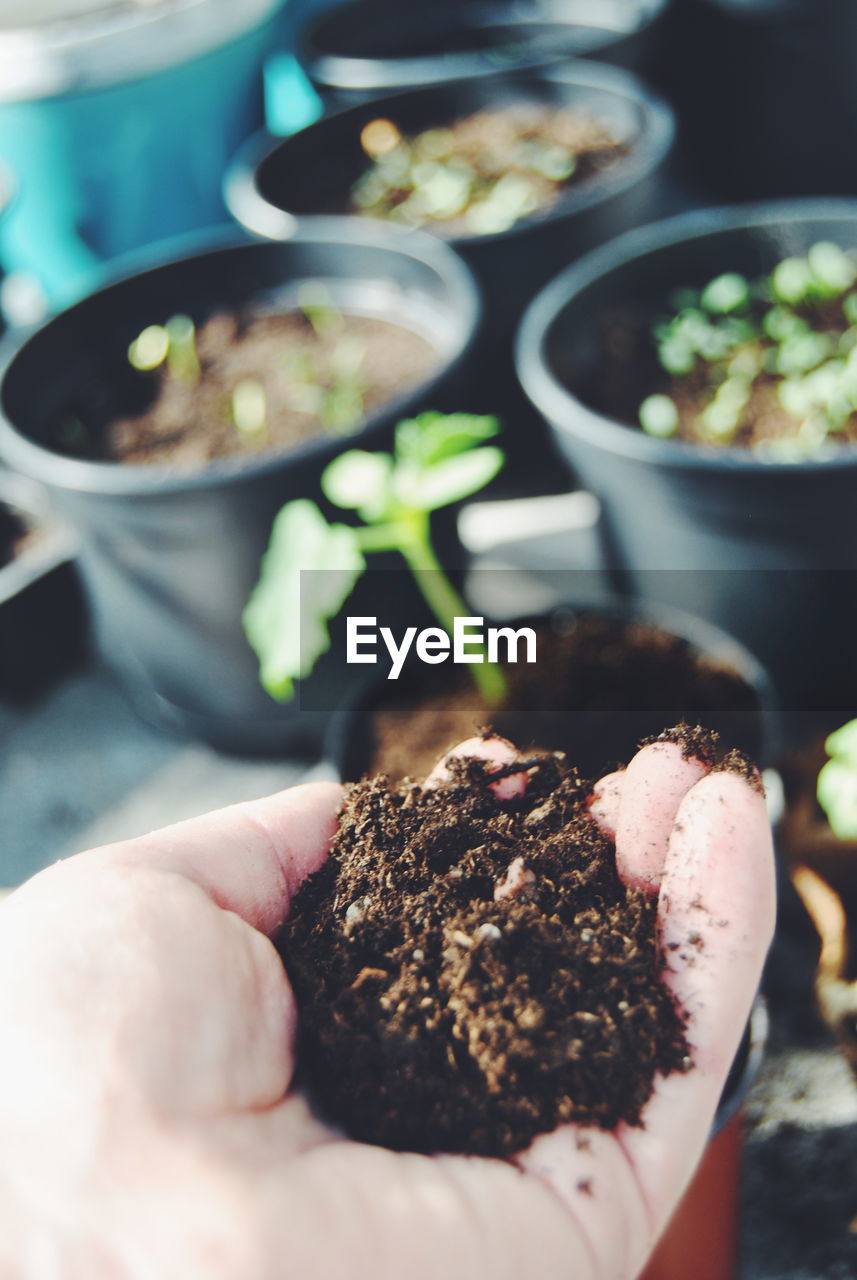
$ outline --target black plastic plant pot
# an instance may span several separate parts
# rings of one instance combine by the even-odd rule
[[[486,349],[510,334],[526,302],[558,270],[590,248],[650,216],[662,192],[663,173],[674,137],[673,115],[667,106],[631,75],[615,68],[584,62],[558,70],[450,82],[396,95],[336,113],[285,139],[259,161],[251,179],[240,160],[227,184],[227,199],[233,214],[251,231],[264,235],[281,235],[295,216],[346,211],[352,185],[370,163],[360,144],[361,129],[377,116],[392,120],[405,135],[448,124],[477,110],[502,108],[523,101],[577,109],[604,121],[629,150],[606,170],[570,186],[550,208],[523,218],[505,233],[456,235],[447,240],[475,272],[486,304],[481,345]],[[486,375],[489,383],[497,378],[496,357]]]
[[[0,616],[0,698],[11,703],[24,703],[39,696],[81,662],[87,650],[87,624],[83,593],[74,567],[75,539],[50,508],[44,489],[4,468],[0,470]]]
[[[456,79],[477,79],[502,71],[532,69],[587,56],[643,72],[651,59],[667,4],[666,0],[526,0],[516,3],[492,3],[488,0],[444,0],[414,9],[390,0],[359,0],[322,14],[305,28],[297,51],[303,67],[327,104],[336,109],[414,87],[434,85]]]
[[[857,93],[853,72],[853,53],[857,39],[857,8],[848,0],[687,0],[673,7],[666,77],[682,123],[684,162],[690,177],[714,199],[757,199],[781,196],[855,194],[857,183],[849,158],[857,147]]]
[[[608,603],[583,600],[563,606],[542,617],[503,618],[500,625],[535,628],[538,636],[537,655],[523,698],[489,709],[474,700],[461,711],[449,712],[450,698],[458,701],[458,691],[473,696],[467,669],[409,663],[397,682],[378,679],[332,719],[325,739],[325,755],[345,782],[376,772],[415,776],[427,773],[443,752],[488,724],[522,749],[564,750],[583,776],[594,777],[629,760],[642,740],[684,720],[718,732],[722,746],[741,750],[765,767],[775,756],[781,735],[775,691],[765,670],[749,650],[714,625],[668,606],[620,598]],[[394,755],[388,754],[386,743],[394,743]]]
[[[605,317],[629,307],[646,317],[677,287],[700,285],[726,270],[761,276],[787,255],[803,253],[816,241],[833,240],[848,249],[857,248],[857,201],[795,202],[689,214],[634,232],[597,251],[559,277],[531,304],[518,336],[517,369],[525,391],[550,424],[557,443],[582,480],[601,500],[604,554],[624,589],[650,599],[663,600],[708,618],[747,644],[772,673],[787,709],[835,706],[857,695],[853,637],[857,614],[857,449],[844,444],[833,458],[797,463],[768,462],[746,449],[705,447],[652,437],[596,408],[604,351]]]
[[[264,752],[315,741],[325,717],[300,712],[300,700],[281,707],[259,686],[257,661],[242,631],[241,614],[256,580],[275,514],[284,502],[303,496],[318,500],[320,472],[344,448],[379,449],[390,445],[395,421],[425,408],[457,408],[457,391],[478,322],[478,295],[468,271],[448,248],[430,237],[402,235],[354,220],[308,219],[285,243],[230,243],[117,280],[48,322],[17,351],[3,374],[0,452],[11,466],[45,483],[80,538],[80,565],[91,602],[101,649],[120,671],[139,709],[149,718],[230,750]],[[290,451],[254,453],[217,460],[191,473],[162,466],[81,460],[59,452],[54,442],[64,406],[97,393],[100,421],[127,410],[135,375],[127,360],[127,347],[144,326],[184,311],[198,323],[216,311],[253,305],[269,311],[295,308],[302,281],[322,281],[332,302],[345,313],[381,318],[420,333],[438,352],[437,372],[420,385],[379,407],[351,436],[318,437]],[[323,660],[311,680],[349,683],[349,671]]]

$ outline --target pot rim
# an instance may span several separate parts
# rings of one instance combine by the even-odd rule
[[[151,75],[209,53],[236,40],[275,15],[284,0],[178,0],[159,5],[109,5],[65,18],[0,28],[0,102],[25,101],[103,88]]]
[[[551,83],[604,92],[637,105],[641,115],[641,128],[628,153],[604,171],[568,188],[549,209],[525,216],[506,231],[488,235],[468,234],[441,236],[424,227],[419,230],[459,252],[510,241],[613,200],[660,166],[673,147],[676,131],[675,115],[668,103],[633,74],[620,68],[583,59],[560,67],[494,73],[485,87],[501,94],[511,86]],[[231,214],[249,231],[262,236],[278,236],[290,224],[283,219],[304,218],[272,203],[261,193],[258,175],[268,160],[292,143],[290,138],[281,139],[263,155],[264,138],[257,135],[238,155],[225,181],[225,198]],[[301,134],[322,130],[346,117],[368,111],[382,115],[401,101],[441,93],[453,95],[457,89],[469,89],[472,80],[460,77],[393,93],[335,111],[310,124]],[[397,225],[385,219],[363,219],[393,230]],[[254,163],[252,175],[246,173],[247,165]]]
[[[838,456],[790,463],[760,459],[749,450],[731,446],[710,450],[690,442],[658,439],[590,407],[553,374],[546,359],[546,339],[555,322],[586,288],[605,276],[622,271],[630,263],[677,244],[704,240],[714,234],[785,224],[799,224],[811,219],[854,220],[857,246],[857,199],[850,197],[823,198],[813,197],[715,207],[683,213],[627,232],[591,252],[559,274],[532,301],[525,312],[515,340],[516,375],[529,399],[556,429],[602,451],[658,466],[697,471],[727,471],[741,474],[802,476],[842,468],[857,468],[857,446],[841,445]]]
[[[0,505],[13,510],[39,527],[41,534],[37,542],[0,568],[0,605],[21,593],[36,579],[45,576],[55,568],[74,559],[77,551],[77,544],[73,534],[51,506],[43,488],[25,476],[0,469]]]
[[[296,220],[289,236],[273,240],[253,240],[241,233],[212,237],[204,234],[197,250],[155,259],[150,251],[131,255],[123,266],[105,276],[96,291],[51,318],[21,341],[18,335],[11,352],[7,349],[0,374],[0,455],[12,466],[46,484],[59,489],[132,498],[156,494],[185,493],[214,488],[278,472],[294,463],[332,458],[346,448],[361,448],[390,411],[384,404],[367,417],[363,425],[347,437],[315,437],[291,449],[259,456],[217,459],[193,471],[181,472],[160,464],[137,466],[111,461],[92,461],[68,457],[33,441],[13,424],[5,409],[5,382],[22,352],[39,340],[42,334],[99,295],[122,291],[123,286],[156,272],[212,255],[266,249],[277,243],[303,245],[345,244],[382,250],[395,256],[414,259],[431,268],[443,282],[449,297],[446,307],[461,319],[461,338],[456,347],[444,356],[440,367],[423,385],[428,398],[439,381],[461,364],[475,341],[481,314],[481,300],[470,270],[452,250],[434,237],[377,224],[368,219],[317,217]]]
[[[425,85],[496,74],[503,69],[485,62],[489,50],[481,49],[449,54],[402,56],[353,56],[346,53],[325,51],[318,43],[319,34],[331,19],[331,13],[324,13],[307,25],[300,39],[298,57],[311,79],[324,89],[334,92],[376,91],[385,95],[404,85]],[[587,27],[604,32],[604,39],[593,43],[588,52],[601,53],[612,44],[635,36],[652,24],[663,14],[670,0],[636,0],[634,7],[634,25],[624,30],[597,26],[598,4],[584,4],[582,13],[575,17],[574,7],[549,8],[543,18],[534,12],[532,22],[558,28]],[[520,10],[505,14],[499,4],[475,3],[470,8],[486,21],[472,24],[513,28],[528,21],[528,15]],[[525,55],[509,69],[534,69],[573,55],[562,51],[561,45],[557,52]]]

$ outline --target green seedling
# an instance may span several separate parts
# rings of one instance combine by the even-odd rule
[[[128,350],[128,359],[132,366],[141,371],[151,371],[166,362],[169,373],[176,381],[194,387],[200,382],[201,370],[196,345],[196,330],[193,320],[186,315],[176,314],[163,325],[148,325],[131,344]]]
[[[269,443],[269,436],[267,416],[267,400],[264,387],[257,379],[245,378],[236,384],[232,394],[231,407],[233,424],[238,434],[248,446],[258,448],[263,447]]]
[[[659,438],[667,438],[676,434],[679,426],[679,412],[673,400],[668,396],[661,394],[655,394],[648,397],[642,402],[639,412],[640,423],[646,433]]]
[[[321,282],[308,282],[301,286],[298,295],[298,306],[318,337],[324,339],[342,332],[345,327],[345,319],[342,313],[334,304],[327,288]]]
[[[491,124],[481,118],[492,113],[480,113],[461,121],[463,137],[453,128],[435,128],[410,137],[403,135],[395,124],[385,119],[372,120],[361,130],[360,144],[372,163],[351,189],[352,204],[360,212],[417,227],[461,218],[468,232],[480,235],[503,233],[544,204],[575,176],[586,147],[577,150],[563,141],[559,125],[563,112],[546,113],[542,123],[544,136],[534,136],[531,119],[516,120],[513,111],[507,114],[499,141],[474,143],[470,130],[474,123]]]
[[[857,720],[852,720],[828,737],[825,743],[825,749],[830,757],[819,773],[817,784],[817,798],[835,835],[842,840],[857,840]]]
[[[467,616],[468,610],[445,573],[431,542],[430,513],[480,491],[502,468],[504,455],[498,447],[485,443],[495,437],[500,427],[494,417],[454,414],[426,413],[398,424],[393,454],[348,449],[326,468],[321,481],[323,493],[331,504],[358,517],[360,524],[329,523],[315,502],[303,498],[289,503],[277,514],[257,585],[242,616],[247,637],[259,659],[261,683],[277,701],[291,700],[295,681],[310,675],[318,659],[330,648],[329,622],[337,615],[367,567],[367,558],[374,553],[397,552],[411,571],[418,587],[440,625],[451,634],[455,617]],[[497,705],[507,690],[501,668],[487,661],[469,666],[475,682],[488,704]]]
[[[721,445],[732,444],[746,416],[755,388],[773,383],[780,406],[795,421],[794,434],[760,441],[754,446],[767,457],[790,461],[826,454],[828,437],[850,428],[857,406],[857,304],[857,258],[829,241],[814,243],[805,257],[791,256],[778,263],[767,277],[753,282],[733,271],[717,276],[698,292],[689,288],[674,290],[669,299],[674,312],[654,325],[653,334],[660,365],[674,380],[689,378],[688,392],[705,403],[694,424],[698,439]],[[640,426],[649,434],[666,437],[678,429],[678,409],[671,396],[661,393],[645,398],[639,409]]]

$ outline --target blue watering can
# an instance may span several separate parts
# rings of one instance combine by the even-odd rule
[[[46,308],[59,308],[79,298],[98,279],[103,262],[159,240],[228,221],[220,190],[224,170],[241,143],[262,125],[266,98],[269,128],[285,134],[310,122],[321,112],[318,100],[288,49],[303,12],[325,6],[322,0],[145,0],[11,0],[0,15],[0,160],[14,173],[18,196],[0,223],[0,256],[7,271],[38,286]]]

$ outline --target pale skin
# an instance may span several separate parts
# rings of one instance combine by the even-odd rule
[[[0,906],[0,1276],[5,1280],[414,1280],[554,1280],[634,1280],[704,1149],[722,1085],[748,1016],[774,923],[774,874],[770,832],[762,796],[736,774],[711,773],[672,744],[657,744],[596,786],[592,809],[606,830],[616,832],[619,866],[625,879],[659,892],[661,930],[670,958],[665,979],[688,1012],[694,1068],[657,1082],[642,1128],[621,1128],[614,1134],[568,1126],[538,1139],[514,1161],[403,1154],[347,1141],[317,1120],[292,1084],[296,1014],[288,981],[271,941],[301,881],[324,862],[342,792],[334,784],[311,784],[66,860],[26,883]],[[515,758],[508,744],[475,740],[457,749],[503,763]],[[525,783],[518,774],[497,785],[506,797]]]

